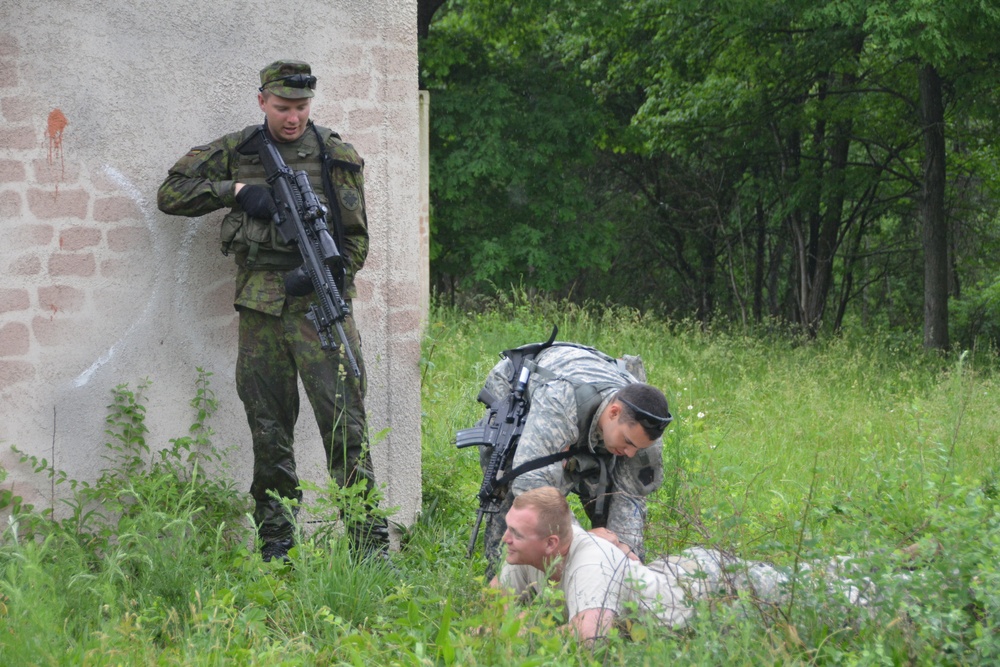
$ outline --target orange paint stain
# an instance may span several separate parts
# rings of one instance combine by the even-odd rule
[[[68,124],[68,120],[60,109],[55,109],[48,115],[46,134],[48,141],[48,162],[51,166],[55,155],[59,158],[61,171],[60,180],[62,180],[64,173],[64,163],[62,142],[64,129]],[[58,194],[58,182],[55,189]]]

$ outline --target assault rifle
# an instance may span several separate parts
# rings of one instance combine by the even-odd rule
[[[477,496],[480,503],[467,551],[468,557],[472,556],[484,514],[499,512],[502,502],[506,495],[508,483],[520,474],[566,457],[566,453],[542,457],[511,470],[519,438],[523,430],[528,411],[528,403],[525,394],[531,372],[525,363],[554,342],[558,330],[555,326],[548,342],[523,346],[503,353],[513,364],[512,390],[507,396],[499,399],[484,387],[476,399],[490,409],[484,425],[456,431],[456,448],[475,446],[491,447],[493,451]]]
[[[257,154],[261,159],[277,210],[272,219],[285,244],[297,246],[304,264],[284,276],[285,286],[289,294],[301,297],[315,291],[316,301],[310,305],[307,317],[316,328],[322,349],[329,350],[338,348],[330,329],[335,329],[341,343],[352,374],[360,378],[361,372],[343,328],[343,321],[350,313],[334,278],[333,271],[343,272],[343,260],[326,223],[326,210],[310,185],[306,171],[292,171],[261,127],[236,148],[242,154]]]

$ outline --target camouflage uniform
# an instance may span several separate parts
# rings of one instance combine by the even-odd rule
[[[603,526],[614,532],[641,557],[644,553],[643,532],[646,514],[645,498],[662,484],[662,439],[630,458],[615,456],[606,451],[598,422],[599,416],[610,403],[618,389],[639,379],[585,348],[556,345],[541,352],[533,361],[543,372],[533,371],[527,386],[529,410],[513,461],[514,467],[575,445],[582,446],[586,452],[523,474],[515,479],[498,512],[487,515],[484,528],[484,548],[488,563],[487,574],[491,577],[500,559],[502,540],[506,527],[505,517],[515,496],[534,488],[551,485],[566,495],[572,492],[578,495],[594,527]],[[576,386],[582,383],[599,386],[602,398],[586,434],[579,433],[576,394]],[[484,386],[496,397],[508,396],[513,368],[510,359],[504,359],[489,372]],[[600,482],[600,465],[606,466],[611,489],[607,495]],[[493,449],[482,447],[481,462],[485,471]],[[605,519],[597,515],[597,508],[606,504]]]
[[[236,383],[253,437],[254,467],[251,494],[255,501],[254,517],[264,542],[291,538],[292,523],[268,492],[287,498],[301,498],[293,450],[293,436],[299,408],[297,376],[301,378],[318,423],[331,476],[341,485],[363,478],[371,490],[375,480],[367,450],[364,365],[358,331],[351,315],[342,322],[362,374],[360,380],[348,375],[341,350],[322,351],[314,325],[304,317],[313,297],[286,295],[283,274],[302,263],[297,250],[284,244],[271,221],[251,217],[242,211],[235,198],[235,183],[267,185],[258,157],[240,155],[235,148],[260,126],[252,126],[192,149],[173,166],[158,193],[158,207],[165,213],[195,217],[226,207],[231,209],[222,222],[222,252],[234,252],[237,265],[235,305],[240,314]],[[369,245],[364,199],[363,162],[353,147],[327,128],[314,128],[312,121],[295,142],[272,142],[292,171],[305,170],[315,192],[325,206],[330,207],[323,185],[319,143],[321,137],[333,161],[332,178],[344,234],[341,250],[347,268],[341,291],[349,307],[355,292],[354,277],[364,264]],[[384,521],[373,521],[375,531],[384,532]],[[332,227],[336,211],[331,211],[327,218]]]

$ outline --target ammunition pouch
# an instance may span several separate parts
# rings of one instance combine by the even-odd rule
[[[248,268],[261,269],[289,270],[301,264],[301,257],[297,249],[284,243],[272,222],[250,216],[238,209],[233,209],[223,218],[220,231],[221,250],[224,255],[234,252],[237,258],[237,263]]]

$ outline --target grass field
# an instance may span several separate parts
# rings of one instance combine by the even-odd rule
[[[422,361],[424,511],[390,564],[354,562],[337,531],[316,531],[294,551],[294,568],[260,562],[249,536],[246,493],[224,478],[204,476],[218,456],[211,443],[212,391],[226,391],[203,375],[192,400],[194,429],[178,424],[181,437],[168,443],[145,442],[144,382],[118,388],[109,418],[109,443],[120,462],[91,485],[76,484],[76,512],[57,522],[19,508],[0,542],[0,664],[509,665],[817,664],[822,665],[995,664],[1000,658],[997,612],[1000,601],[998,360],[993,352],[926,354],[917,341],[878,331],[811,342],[774,328],[755,331],[646,319],[626,310],[593,310],[508,296],[472,312],[436,307],[428,325]],[[664,389],[676,418],[664,438],[665,483],[649,502],[648,549],[659,555],[702,544],[791,568],[805,560],[855,553],[880,592],[879,600],[862,610],[819,595],[801,595],[785,606],[714,604],[701,606],[691,627],[681,633],[636,623],[629,639],[618,635],[592,650],[553,632],[559,621],[548,609],[532,609],[523,618],[484,586],[482,560],[464,557],[480,479],[477,455],[453,448],[454,431],[472,424],[481,414],[473,399],[500,350],[547,337],[555,323],[561,339],[585,342],[613,354],[641,353],[650,381]],[[333,515],[357,502],[352,492],[325,488],[313,515]]]

